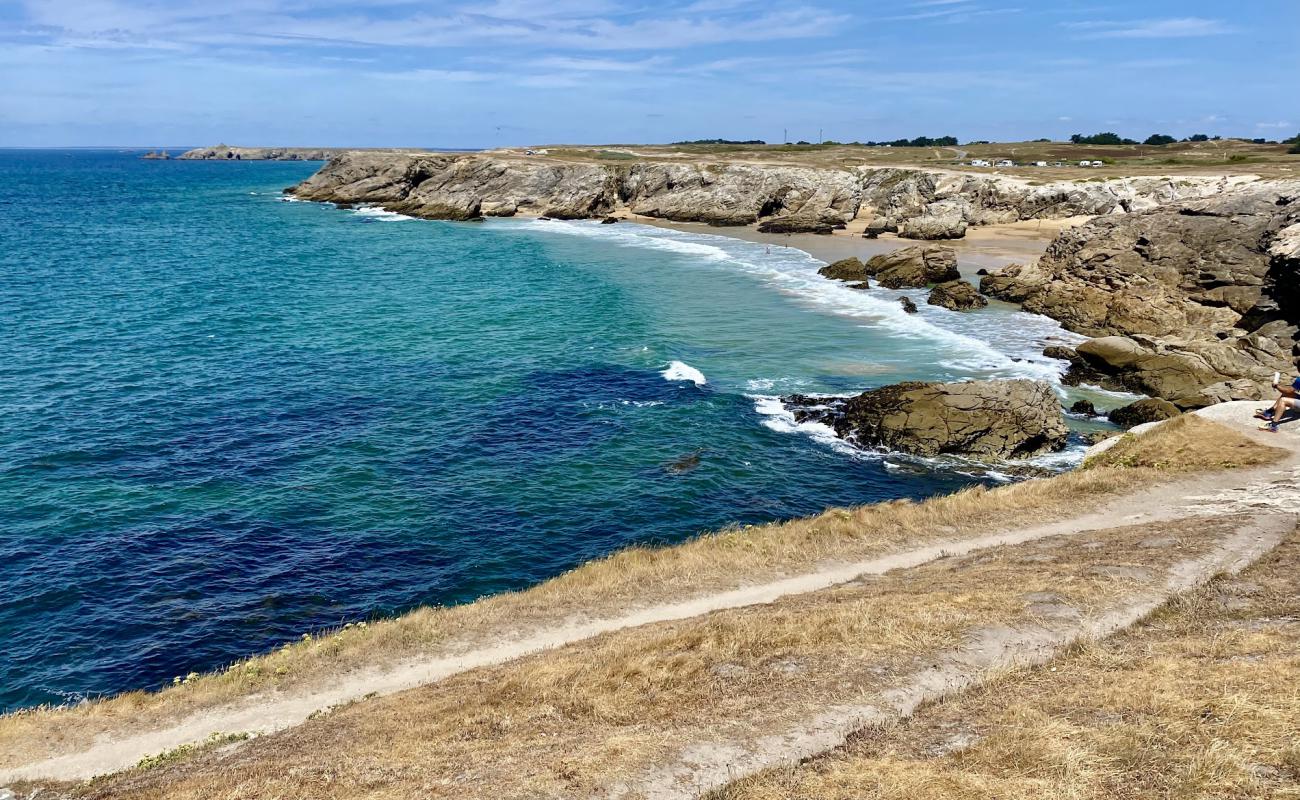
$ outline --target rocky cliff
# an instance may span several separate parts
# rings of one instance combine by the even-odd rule
[[[1209,198],[1178,201],[1142,213],[1098,218],[1083,226],[1063,232],[1034,264],[1012,266],[983,280],[981,287],[989,295],[1022,303],[1025,309],[1051,316],[1076,332],[1099,337],[1078,347],[1079,365],[1120,386],[1170,400],[1185,409],[1232,399],[1257,399],[1268,393],[1272,372],[1294,373],[1300,305],[1300,180],[1248,184]]]
[[[462,220],[482,216],[541,215],[559,218],[591,218],[622,211],[660,219],[727,225],[765,224],[774,231],[825,231],[860,217],[869,221],[872,231],[896,231],[903,237],[921,239],[959,238],[969,226],[1082,215],[1123,214],[1186,198],[1212,195],[1247,178],[1138,178],[1103,181],[1058,182],[1040,185],[1018,178],[928,170],[860,167],[844,169],[744,163],[690,163],[649,161],[611,165],[492,154],[389,153],[355,151],[339,155],[291,192],[302,199],[355,203],[364,202],[423,218]]]

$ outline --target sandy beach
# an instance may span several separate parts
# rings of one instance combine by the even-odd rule
[[[845,229],[829,235],[809,234],[773,234],[759,232],[755,226],[718,227],[700,223],[684,223],[628,214],[620,217],[629,222],[697,233],[705,233],[765,244],[797,248],[829,263],[843,258],[857,257],[863,260],[904,247],[927,244],[939,244],[953,247],[958,252],[959,268],[965,278],[974,278],[979,269],[993,270],[1008,264],[1033,260],[1041,254],[1060,231],[1086,222],[1088,217],[1075,217],[1058,220],[1033,220],[993,226],[970,227],[964,239],[928,242],[900,238],[894,234],[885,234],[876,239],[862,237],[863,221],[856,220]]]

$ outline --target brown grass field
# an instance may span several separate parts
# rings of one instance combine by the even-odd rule
[[[1222,580],[1181,597],[1137,627],[1110,640],[1083,645],[1045,666],[1008,674],[995,683],[935,705],[898,724],[864,731],[840,751],[730,785],[707,800],[783,800],[790,797],[835,800],[900,800],[925,797],[958,800],[1056,800],[1164,798],[1300,798],[1300,532],[1239,578]]]
[[[847,145],[619,145],[585,146],[557,145],[544,148],[547,152],[534,158],[609,163],[632,163],[639,160],[663,160],[699,162],[717,161],[769,163],[827,167],[879,166],[951,169],[984,174],[996,173],[1043,181],[1070,180],[1083,181],[1145,175],[1220,175],[1253,174],[1271,178],[1300,176],[1300,155],[1289,155],[1285,144],[1257,144],[1238,139],[1201,142],[1183,142],[1161,146],[1133,145],[1077,145],[1066,142],[1012,142],[930,148],[894,148]],[[970,168],[971,159],[1009,159],[1021,164],[1043,161],[1072,163],[1065,167]],[[1083,168],[1076,165],[1083,160],[1106,162],[1102,168]],[[501,152],[522,153],[524,148],[512,148]]]

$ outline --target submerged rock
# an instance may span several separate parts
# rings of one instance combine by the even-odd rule
[[[945,246],[914,246],[875,256],[867,261],[865,266],[868,274],[877,278],[881,286],[892,289],[909,288],[921,288],[931,284],[946,282],[960,279],[955,249]]]
[[[987,307],[988,301],[976,289],[972,284],[962,280],[955,280],[938,284],[931,291],[927,300],[927,304],[940,306],[957,311],[967,311]]]
[[[854,397],[837,399],[790,397],[785,402],[796,409],[796,418],[818,420],[831,426],[841,438],[864,447],[881,447],[924,456],[955,454],[989,458],[1022,457],[1064,448],[1068,432],[1056,394],[1046,382],[1023,380],[993,380],[958,383],[907,382],[875,389]]]
[[[668,464],[664,467],[665,471],[670,474],[681,474],[693,470],[699,466],[701,462],[701,453],[696,452],[681,457]]]
[[[919,310],[915,303],[911,298],[905,296],[898,299],[904,311],[909,314],[916,314]]]

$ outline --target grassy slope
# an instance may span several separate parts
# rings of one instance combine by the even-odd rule
[[[1300,790],[1300,531],[1241,577],[1219,581],[1176,600],[1141,625],[1113,639],[1083,646],[1043,667],[1012,673],[993,685],[940,703],[897,725],[867,730],[839,751],[790,768],[775,770],[717,791],[710,800],[778,800],[815,797],[830,800],[890,800],[923,797],[959,800],[1040,800],[1095,798],[1296,798]]]

